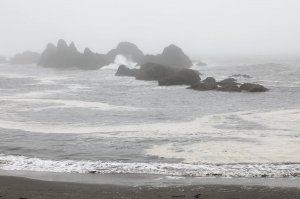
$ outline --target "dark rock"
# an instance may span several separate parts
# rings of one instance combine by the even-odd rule
[[[208,90],[213,90],[218,88],[218,86],[216,80],[212,77],[207,77],[204,81],[203,79],[203,83]]]
[[[200,82],[196,84],[191,85],[191,86],[187,88],[190,89],[197,90],[199,91],[203,91],[214,90],[218,88],[218,86],[216,80],[212,77],[207,77],[206,79],[201,82]]]
[[[217,83],[219,86],[233,85],[237,85],[237,81],[236,83],[237,80],[233,78],[229,78],[225,79]]]
[[[153,63],[147,63],[143,65],[142,65],[140,69],[138,71],[136,75],[136,79],[141,80],[147,80],[152,81],[156,80],[157,81],[165,78],[168,77],[176,75],[176,74],[178,70],[171,67]]]
[[[263,86],[259,84],[245,83],[241,85],[240,88],[242,90],[244,90],[250,92],[265,92],[269,90],[270,89],[268,89]]]
[[[180,69],[175,75],[164,78],[160,80],[159,81],[159,85],[166,85],[164,86],[173,85],[193,85],[199,83],[200,83],[201,78],[200,80],[199,74],[198,72],[190,69]]]
[[[200,82],[200,83],[192,85],[186,89],[191,89],[199,91],[206,91],[210,89],[206,89],[208,88],[203,84],[205,83]]]
[[[192,66],[192,63],[188,56],[182,51],[182,49],[174,45],[170,45],[163,50],[162,54],[156,55],[146,55],[141,62],[138,63],[142,65],[149,62],[158,64],[172,67],[177,68],[188,68]]]
[[[144,57],[144,53],[134,44],[129,42],[120,42],[116,48],[112,50],[107,53],[107,58],[111,63],[114,62],[115,59],[117,55],[121,55],[125,56],[128,60],[135,62],[141,62]]]
[[[135,77],[136,75],[136,69],[131,69],[127,67],[124,65],[120,65],[115,75],[118,76],[124,76]]]
[[[36,64],[40,56],[40,54],[35,52],[27,51],[24,52],[19,54],[17,54],[13,57],[10,59],[9,63],[12,64]]]
[[[0,56],[0,64],[5,63],[7,63],[7,61],[6,57],[2,56]]]
[[[109,64],[109,62],[106,58],[106,56],[101,54],[93,53],[90,49],[86,48],[83,54],[79,52],[73,42],[68,46],[64,40],[60,39],[57,44],[57,47],[51,43],[47,45],[46,49],[43,52],[38,61],[38,65],[46,67],[62,68],[63,69],[71,68],[88,69],[97,69],[101,67]]]

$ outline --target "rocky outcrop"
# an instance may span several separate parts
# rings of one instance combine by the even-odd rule
[[[9,60],[9,63],[12,64],[36,64],[40,56],[40,54],[35,52],[29,51],[25,51],[25,52],[17,54]]]
[[[240,88],[242,90],[250,92],[265,92],[269,90],[270,89],[268,89],[263,86],[259,84],[247,83],[245,83],[241,85]]]
[[[38,62],[38,65],[46,67],[51,67],[65,69],[71,68],[88,69],[97,69],[101,67],[109,64],[109,61],[107,60],[105,55],[94,53],[89,49],[85,48],[84,53],[80,53],[73,42],[68,46],[66,42],[62,39],[58,41],[57,46],[50,43],[42,53]]]
[[[6,57],[2,56],[0,56],[0,64],[7,63],[7,61]]]
[[[212,77],[207,77],[206,79],[201,82],[200,82],[196,84],[191,85],[191,86],[187,88],[190,89],[201,91],[216,90],[218,87],[216,80]]]
[[[153,63],[148,63],[141,66],[140,69],[130,69],[124,65],[120,65],[115,75],[118,76],[132,76],[139,80],[154,81],[158,81],[159,85],[163,86],[176,85],[191,85],[199,83],[201,79],[200,80],[199,74],[198,72],[190,69],[179,69],[171,67]]]
[[[242,84],[237,83],[236,79],[232,78],[228,78],[218,82],[213,78],[211,77],[209,77],[197,84],[192,85],[187,89],[191,89],[199,91],[205,91],[212,90],[230,92],[239,92],[243,91],[254,92],[265,92],[269,90],[263,86],[258,84],[246,83]]]
[[[118,76],[122,76],[135,77],[137,73],[138,70],[136,69],[131,69],[127,67],[124,65],[120,65],[115,75]]]
[[[222,87],[224,86],[237,85],[237,80],[233,78],[229,78],[225,79],[221,81],[220,80],[217,84]]]
[[[171,67],[158,64],[154,63],[147,63],[143,65],[142,65],[136,75],[136,79],[138,80],[157,81],[167,77],[172,76],[176,74],[177,70]]]
[[[146,55],[141,62],[138,63],[142,65],[149,62],[158,64],[172,67],[177,68],[188,68],[192,66],[193,65],[191,61],[187,55],[182,51],[182,49],[174,45],[170,45],[163,50],[162,54],[156,55]]]
[[[122,55],[126,57],[129,60],[133,62],[137,62],[137,63],[141,62],[144,57],[144,53],[134,44],[129,42],[120,42],[116,48],[108,52],[107,55],[106,54],[108,60],[112,63],[113,63],[117,55]]]
[[[179,69],[181,70],[177,71],[175,75],[169,76],[158,81],[160,86],[181,85],[193,85],[201,82],[199,81],[201,80],[198,72],[190,69]]]

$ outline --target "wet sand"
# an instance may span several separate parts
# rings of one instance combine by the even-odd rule
[[[55,198],[62,199],[76,199],[99,198],[103,199],[126,198],[138,199],[173,198],[189,198],[212,199],[269,199],[300,199],[300,188],[267,187],[263,186],[241,186],[219,185],[204,185],[182,186],[161,187],[139,186],[128,186],[106,185],[100,185],[58,182],[33,180],[25,178],[15,177],[0,176],[0,198],[7,199],[51,199]]]

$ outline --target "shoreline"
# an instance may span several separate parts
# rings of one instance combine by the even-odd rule
[[[132,187],[141,186],[161,187],[176,186],[204,186],[211,185],[234,186],[259,186],[272,187],[295,188],[300,188],[300,177],[278,178],[242,178],[220,177],[201,177],[179,176],[164,175],[142,174],[100,174],[86,173],[82,174],[78,173],[60,173],[50,172],[28,171],[14,171],[0,170],[0,176],[25,178],[31,180],[36,180],[50,182],[73,183],[96,185],[103,185],[122,186],[125,184]]]
[[[300,187],[296,188],[280,187],[253,186],[231,185],[188,185],[184,186],[180,185],[175,185],[163,187],[143,186],[127,186],[127,184],[119,185],[91,184],[64,182],[46,181],[36,180],[20,177],[4,176],[0,176],[0,198],[13,198],[32,199],[41,198],[46,199],[51,198],[68,199],[99,198],[103,199],[126,198],[138,199],[139,198],[147,199],[162,198],[200,198],[204,199],[209,198],[219,199],[223,198],[240,199],[248,199],[252,198],[261,199],[269,198],[276,199],[295,199],[300,198]]]

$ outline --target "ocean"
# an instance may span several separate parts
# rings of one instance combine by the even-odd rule
[[[183,86],[160,87],[156,82],[135,80],[131,77],[118,77],[114,75],[121,62],[133,67],[134,65],[119,57],[114,64],[93,71],[71,70],[60,70],[30,65],[0,65],[0,170],[11,171],[30,171],[66,173],[107,174],[153,174],[173,176],[210,177],[290,178],[300,178],[300,63],[284,64],[276,63],[210,64],[193,68],[200,71],[202,80],[209,75],[221,80],[235,74],[248,74],[251,78],[238,77],[238,81],[260,83],[271,90],[265,93],[240,93],[209,91],[192,91]]]

